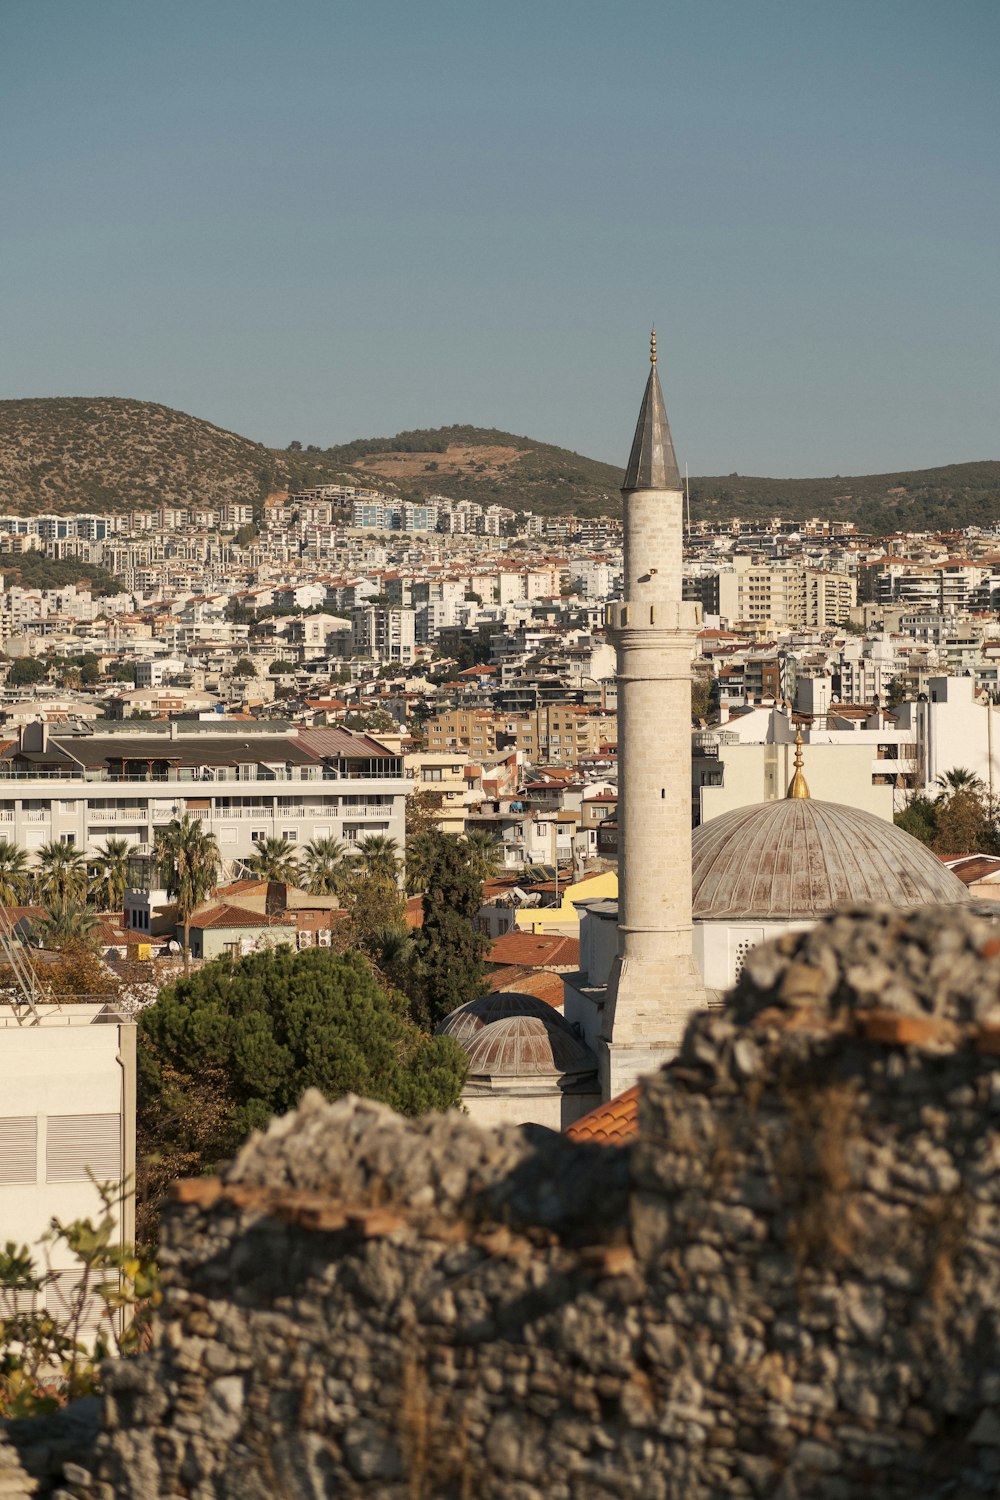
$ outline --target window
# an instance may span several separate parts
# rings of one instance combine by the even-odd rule
[[[100,1181],[119,1182],[121,1175],[121,1117],[117,1114],[77,1114],[49,1117],[47,1133],[46,1178],[47,1182],[87,1181],[91,1173]]]
[[[290,843],[294,843],[297,842],[297,830],[293,829],[284,829],[281,836]]]
[[[262,841],[267,837],[266,830],[262,829],[253,829],[251,832],[251,841]]]
[[[423,781],[440,782],[443,778],[443,770],[439,767],[424,767],[422,770],[422,777]]]
[[[60,835],[60,843],[68,847],[74,846],[76,842],[76,837],[75,833],[64,833]]]
[[[35,1116],[0,1118],[0,1184],[32,1183],[36,1181],[37,1122]]]

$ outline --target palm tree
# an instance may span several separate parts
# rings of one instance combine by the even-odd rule
[[[398,871],[399,861],[399,847],[397,841],[384,835],[375,834],[360,840],[357,845],[357,863],[368,876],[382,875],[395,879]]]
[[[976,795],[983,791],[983,782],[979,777],[966,768],[956,767],[941,774],[934,779],[934,785],[942,789],[937,801],[942,801],[959,791],[963,791]]]
[[[393,926],[374,931],[365,942],[365,947],[378,969],[390,983],[402,989],[411,970],[414,957],[414,949],[412,935],[408,929]]]
[[[200,821],[186,814],[179,819],[174,819],[157,833],[155,849],[158,869],[169,895],[176,901],[178,916],[183,926],[183,950],[185,971],[189,967],[191,915],[195,909],[214,890],[220,857],[215,835],[205,832]]]
[[[0,838],[0,905],[17,905],[23,900],[30,886],[31,877],[27,867],[28,859],[27,853],[15,843],[5,838]]]
[[[87,869],[83,854],[73,846],[56,841],[49,841],[38,849],[37,891],[47,906],[56,901],[82,902],[85,898],[87,885]]]
[[[81,902],[71,898],[55,897],[49,903],[46,916],[32,924],[32,934],[46,950],[57,950],[70,946],[93,946],[95,942],[97,921],[93,913]]]
[[[312,895],[337,895],[347,872],[347,847],[333,836],[316,838],[305,845],[302,877],[306,883],[306,888]]]
[[[476,829],[469,832],[464,839],[470,867],[478,879],[484,882],[496,876],[499,870],[502,849],[500,841],[487,829]]]
[[[245,861],[247,868],[260,878],[293,885],[297,884],[300,878],[299,862],[294,847],[287,838],[267,836],[254,841],[257,853]]]
[[[129,863],[133,847],[126,838],[107,838],[103,847],[92,857],[98,873],[92,885],[92,892],[97,903],[105,910],[120,911],[123,905],[124,894],[129,882]]]

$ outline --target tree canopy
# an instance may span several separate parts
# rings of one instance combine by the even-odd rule
[[[332,1100],[350,1091],[388,1104],[408,1116],[457,1104],[464,1077],[465,1057],[451,1038],[428,1036],[410,1020],[404,998],[381,987],[363,956],[314,947],[297,953],[281,948],[249,956],[235,964],[220,958],[163,990],[155,1004],[142,1011],[138,1019],[139,1127],[144,1149],[154,1149],[175,1163],[174,1172],[196,1170],[231,1153],[248,1130],[264,1125],[273,1113],[292,1108],[307,1088],[316,1087]]]
[[[413,940],[416,974],[412,998],[417,1011],[434,1024],[462,1004],[483,992],[485,939],[474,925],[482,903],[482,883],[473,866],[469,848],[454,836],[431,831],[415,840],[413,852],[424,878],[423,923]]]

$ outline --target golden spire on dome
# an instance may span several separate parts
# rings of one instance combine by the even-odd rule
[[[810,799],[810,793],[803,772],[803,739],[800,725],[796,732],[795,745],[794,774],[788,788],[787,799]]]
[[[650,365],[655,367],[657,362],[656,343],[656,333],[655,327],[651,330],[650,341]]]

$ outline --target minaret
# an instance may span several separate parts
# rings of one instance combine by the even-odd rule
[[[650,370],[622,490],[624,505],[624,599],[608,609],[607,626],[617,652],[619,800],[619,886],[618,951],[602,1019],[599,1049],[602,1095],[613,1097],[676,1054],[688,1017],[705,1004],[704,985],[692,955],[691,880],[691,660],[701,609],[682,599],[683,491],[658,375],[655,329],[651,336]]]

